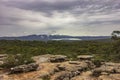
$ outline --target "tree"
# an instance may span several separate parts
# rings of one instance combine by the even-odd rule
[[[111,38],[114,40],[118,40],[120,35],[120,31],[113,31],[111,35],[113,36]]]
[[[112,39],[115,40],[114,44],[113,45],[112,52],[111,56],[112,60],[119,62],[120,60],[120,31],[113,31],[112,34]]]

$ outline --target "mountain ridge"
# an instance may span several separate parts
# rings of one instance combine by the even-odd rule
[[[91,40],[104,39],[108,39],[111,37],[109,36],[76,36],[62,35],[47,35],[43,34],[41,35],[31,35],[23,36],[9,37],[0,37],[0,40],[37,40],[40,41],[38,40],[42,41],[53,40]]]

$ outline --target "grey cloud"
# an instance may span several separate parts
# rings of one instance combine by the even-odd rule
[[[6,8],[0,8],[0,35],[4,35],[5,33],[8,34],[13,33],[13,31],[18,35],[24,32],[26,32],[30,34],[33,33],[39,33],[53,30],[62,32],[62,30],[65,35],[66,31],[68,33],[73,30],[78,30],[80,29],[85,30],[80,32],[86,32],[93,26],[95,27],[96,33],[99,29],[98,25],[99,26],[104,26],[106,30],[106,27],[111,27],[111,25],[120,25],[120,0],[58,0],[60,1],[56,0],[29,0],[31,1],[25,0],[5,0],[7,1],[2,0],[0,1],[0,5],[4,6]],[[84,33],[77,32],[77,33],[84,34]],[[118,26],[117,29],[119,29]]]
[[[102,13],[106,14],[113,13],[117,11],[120,11],[120,1],[118,0],[71,0],[73,1],[62,0],[58,1],[56,0],[53,2],[41,0],[25,1],[18,1],[12,0],[14,1],[8,1],[4,2],[4,1],[1,3],[9,7],[10,6],[18,8],[25,10],[29,10],[33,11],[37,12],[36,11],[45,13],[47,17],[52,16],[50,15],[54,15],[54,11],[60,12],[61,13],[65,12],[69,12],[75,16],[79,16],[77,15],[86,13],[91,14],[97,14],[95,13],[104,14]]]
[[[98,25],[98,24],[102,26],[108,24],[110,25],[111,23],[111,25],[114,24],[120,25],[120,20],[116,20],[112,21],[113,20],[109,21],[97,21],[85,23],[84,25],[88,25],[86,26],[91,25]],[[109,25],[108,27],[110,27]],[[106,25],[106,27],[107,27],[107,26]]]
[[[40,1],[26,2],[19,2],[15,1],[11,2],[8,2],[4,3],[8,6],[11,6],[23,9],[37,11],[49,12],[54,10],[58,10],[59,11],[71,9],[77,5],[79,4],[75,1],[74,3],[74,1],[72,2],[67,1],[63,2],[65,1],[61,2],[56,2],[52,3],[43,1],[38,0]]]
[[[18,23],[16,22],[21,20],[22,19],[10,17],[6,17],[0,16],[0,25],[16,25],[13,23]]]
[[[85,9],[89,11],[101,10],[102,8],[102,11],[110,11],[114,9],[120,9],[120,1],[118,0],[78,0],[68,1],[60,0],[62,1],[57,1],[50,3],[52,2],[48,2],[41,0],[36,0],[31,2],[25,1],[20,1],[22,2],[16,1],[12,1],[4,2],[4,4],[8,5],[6,6],[11,6],[23,9],[36,11],[51,12],[55,10],[56,11],[67,11],[65,10],[69,11],[73,10],[73,12],[75,8]]]

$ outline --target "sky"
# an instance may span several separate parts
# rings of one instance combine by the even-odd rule
[[[112,31],[115,30],[120,30],[120,0],[0,0],[0,36],[19,36],[35,34],[52,34],[63,35],[82,36],[107,36],[111,35]]]

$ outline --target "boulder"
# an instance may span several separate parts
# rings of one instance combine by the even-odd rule
[[[108,75],[102,75],[98,77],[98,80],[120,80],[120,74],[112,74]]]
[[[99,76],[104,74],[102,73],[109,74],[113,74],[120,73],[120,64],[118,63],[104,63],[101,67],[97,68],[96,67],[93,71],[93,75],[95,76]]]
[[[0,61],[0,65],[3,65],[4,63],[4,61]]]
[[[78,61],[69,61],[69,64],[74,64],[79,65],[81,63]]]
[[[49,61],[52,62],[62,62],[67,61],[67,56],[61,55],[55,55],[51,57],[50,57]]]
[[[68,72],[70,71],[64,71],[54,74],[56,75],[54,79],[55,80],[70,80],[71,78],[76,76],[80,74],[80,72],[78,71]]]
[[[88,65],[86,62],[72,61],[68,62],[66,62],[62,64],[60,64],[57,66],[59,70],[59,72],[55,74],[55,76],[53,80],[70,80],[74,77],[79,75],[83,72],[86,71],[89,66]]]
[[[110,62],[104,62],[103,65],[110,66],[120,66],[120,63],[116,63]]]
[[[31,58],[37,62],[35,63],[39,63],[50,62],[62,62],[67,61],[67,56],[61,55],[55,55],[47,54],[45,55],[35,56]]]
[[[0,61],[4,61],[7,57],[7,54],[0,54]]]
[[[93,75],[95,76],[99,76],[104,74],[101,73],[111,74],[109,73],[114,73],[114,69],[115,68],[106,66],[102,66],[93,70]]]
[[[0,58],[7,57],[7,54],[0,54]]]
[[[79,56],[76,57],[81,61],[84,60],[92,60],[93,56],[89,55],[81,55]]]
[[[79,71],[86,70],[84,69],[88,68],[88,64],[84,62],[79,62],[79,64],[70,64],[69,62],[65,62],[67,63],[61,64],[59,65],[58,68],[59,69],[67,71],[77,71],[77,70]]]
[[[103,65],[107,67],[109,70],[110,66],[112,69],[113,67],[114,73],[120,73],[120,63],[115,63],[109,62],[105,62]]]
[[[55,56],[50,54],[44,54],[46,55],[41,55],[32,57],[32,58],[35,62],[39,64],[40,63],[50,62],[49,61],[50,57]]]
[[[10,69],[10,74],[17,73],[28,72],[38,70],[36,69],[40,66],[38,64],[34,63],[29,63],[31,64],[27,64],[14,67]]]
[[[7,54],[0,54],[0,65],[4,64],[4,60],[7,58]]]

